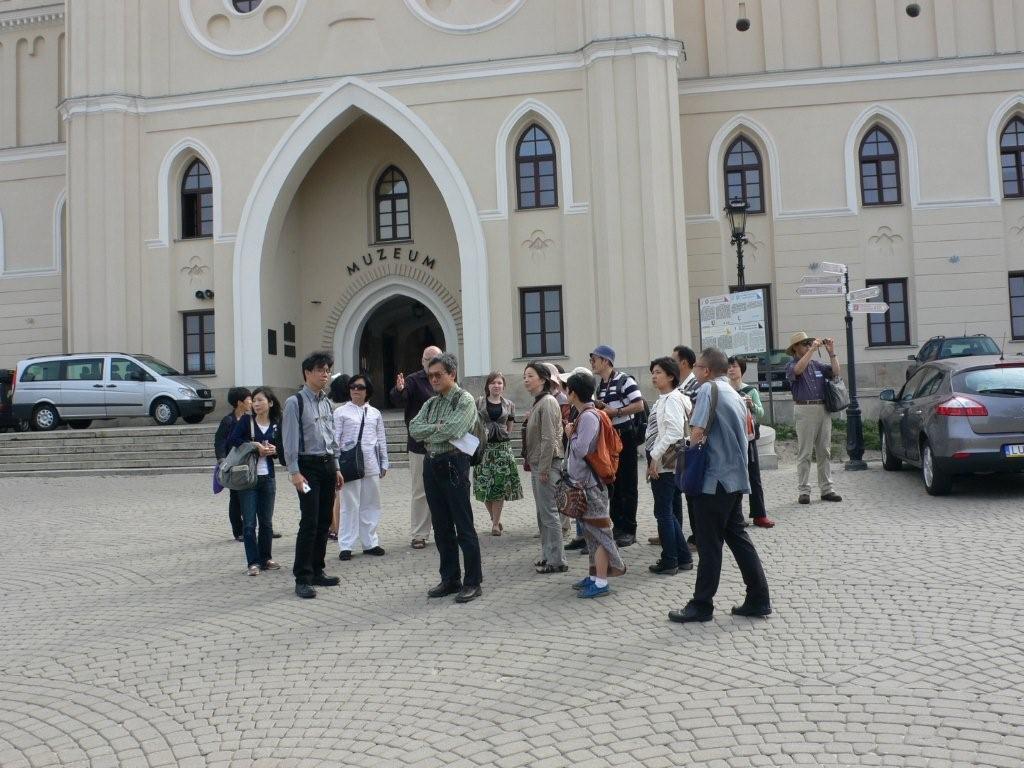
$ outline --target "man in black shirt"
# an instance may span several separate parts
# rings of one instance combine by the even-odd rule
[[[595,405],[600,409],[604,410],[619,433],[623,445],[615,481],[611,489],[610,500],[610,513],[613,525],[613,534],[619,548],[635,544],[638,485],[637,448],[644,443],[644,435],[637,432],[636,415],[644,412],[645,404],[635,379],[614,369],[615,350],[606,345],[598,345],[590,355],[591,368],[600,379]]]

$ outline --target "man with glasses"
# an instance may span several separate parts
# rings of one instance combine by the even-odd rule
[[[816,458],[820,498],[825,501],[840,502],[843,498],[833,491],[830,462],[832,422],[831,415],[825,408],[825,380],[841,376],[840,364],[835,354],[833,338],[817,339],[801,331],[792,335],[787,352],[793,358],[786,366],[786,377],[791,385],[798,445],[797,469],[798,477],[798,503],[810,504],[810,466],[812,449]],[[828,366],[814,358],[823,345],[827,351],[829,360]]]
[[[481,596],[482,569],[479,543],[474,526],[470,494],[470,456],[453,445],[472,429],[478,417],[474,396],[457,385],[457,360],[452,353],[444,353],[432,359],[427,366],[427,376],[434,394],[409,424],[410,435],[423,444],[426,453],[423,465],[423,483],[434,529],[435,542],[440,558],[440,583],[428,591],[428,598],[438,598],[457,593],[456,602],[467,603]],[[459,556],[460,547],[465,565],[465,577],[461,575]]]
[[[431,517],[423,485],[424,446],[410,434],[407,439],[407,444],[412,482],[411,505],[411,547],[415,549],[424,549],[431,531]],[[423,367],[406,377],[401,371],[397,376],[395,385],[390,392],[391,403],[404,406],[404,420],[407,427],[434,393],[427,377],[427,369],[431,360],[442,354],[442,350],[435,346],[429,346],[423,350],[421,361]]]
[[[290,479],[298,494],[301,515],[296,543],[293,570],[296,594],[303,599],[316,598],[315,586],[338,586],[339,578],[325,574],[325,553],[332,516],[335,494],[344,484],[338,463],[338,449],[331,406],[327,395],[334,359],[329,352],[314,352],[304,359],[301,365],[305,383],[299,392],[286,399],[282,421],[283,448]]]

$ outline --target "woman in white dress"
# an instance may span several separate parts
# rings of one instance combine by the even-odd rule
[[[339,560],[350,560],[355,543],[359,539],[364,555],[383,556],[386,552],[379,544],[377,533],[381,512],[379,480],[384,477],[389,466],[386,437],[382,415],[379,410],[367,403],[373,392],[372,382],[365,374],[356,374],[349,381],[350,401],[337,408],[334,413],[335,429],[339,447],[342,451],[350,449],[360,441],[364,464],[364,478],[346,482],[341,493],[341,526],[339,534]]]

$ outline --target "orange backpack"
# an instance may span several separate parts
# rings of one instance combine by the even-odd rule
[[[606,486],[614,483],[619,465],[619,457],[623,447],[622,442],[608,415],[603,410],[593,409],[600,421],[600,427],[594,450],[585,456],[585,460],[601,482]]]

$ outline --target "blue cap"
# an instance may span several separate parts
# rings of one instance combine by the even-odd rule
[[[615,351],[610,346],[604,345],[599,345],[592,351],[592,355],[604,358],[614,363],[615,359]]]

